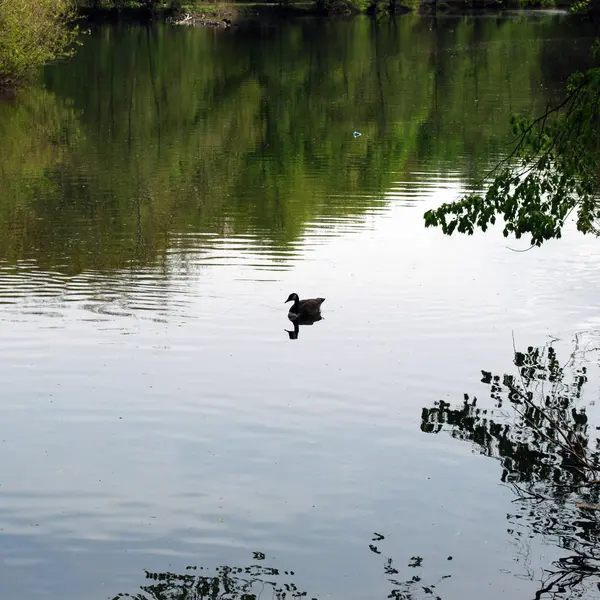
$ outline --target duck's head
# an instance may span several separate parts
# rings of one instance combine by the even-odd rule
[[[299,296],[295,293],[291,293],[288,298],[285,302],[286,303],[291,301],[295,301],[293,302],[299,301]]]

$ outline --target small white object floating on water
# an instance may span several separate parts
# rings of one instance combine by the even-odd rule
[[[362,134],[360,132],[356,131],[354,131],[353,134],[354,137],[356,138],[361,136]]]

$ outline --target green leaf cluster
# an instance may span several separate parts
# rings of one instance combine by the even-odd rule
[[[70,26],[75,14],[73,0],[0,0],[0,89],[14,86],[28,77],[40,66],[56,60],[70,56],[72,45],[77,34],[77,29]]]
[[[79,8],[88,8],[94,10],[124,10],[122,9],[145,10],[151,12],[162,11],[181,8],[182,0],[76,0],[77,4]]]
[[[503,221],[503,236],[513,235],[518,239],[528,234],[532,246],[538,246],[549,239],[560,238],[567,218],[574,214],[578,230],[584,233],[600,233],[600,204],[597,199],[600,188],[600,68],[594,67],[583,73],[575,73],[569,79],[565,96],[561,102],[545,111],[540,117],[533,119],[512,117],[512,126],[517,142],[511,155],[499,165],[484,194],[468,194],[457,202],[445,204],[425,213],[425,226],[440,227],[445,234],[451,235],[454,231],[471,234],[478,229],[485,231],[499,219]]]

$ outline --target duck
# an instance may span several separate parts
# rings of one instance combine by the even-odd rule
[[[321,304],[325,301],[325,298],[303,299],[301,301],[296,293],[291,293],[285,303],[292,301],[294,302],[288,313],[288,318],[292,319],[290,320],[311,318],[317,321],[316,317],[320,317]]]

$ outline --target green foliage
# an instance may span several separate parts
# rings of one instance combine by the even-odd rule
[[[256,16],[256,9],[267,9],[260,14],[269,14],[272,7],[276,6],[297,9],[304,12],[310,12],[322,15],[346,15],[356,13],[399,13],[409,11],[418,11],[420,7],[432,12],[447,10],[517,8],[547,8],[556,6],[558,0],[438,0],[434,2],[425,2],[421,0],[314,0],[310,3],[303,0],[252,0],[239,4],[232,0],[221,2],[217,0],[77,0],[79,7],[86,11],[128,11],[150,13],[154,15],[164,15],[174,11],[197,12],[205,15],[238,13]],[[599,2],[600,0],[582,0],[587,3]]]
[[[551,8],[557,6],[557,0],[519,0],[518,4],[520,8]]]
[[[575,14],[580,14],[597,15],[600,11],[600,0],[574,0],[570,7],[570,11]]]
[[[370,0],[325,0],[324,5],[325,10],[329,13],[343,13],[364,12],[370,4]]]
[[[120,10],[127,9],[153,11],[170,7],[170,1],[158,0],[76,0],[79,7],[82,8],[90,8],[94,10]]]
[[[549,239],[560,238],[566,221],[571,214],[575,214],[578,231],[599,234],[600,206],[597,199],[600,188],[600,68],[593,68],[583,73],[576,73],[569,78],[566,95],[562,102],[535,119],[513,118],[512,125],[518,142],[511,156],[500,165],[485,194],[469,194],[457,202],[445,204],[425,213],[425,226],[439,226],[445,234],[451,235],[455,231],[471,234],[477,229],[484,231],[500,217],[504,222],[503,236],[514,235],[517,239],[530,234],[531,244],[538,246]]]
[[[76,29],[69,26],[74,16],[72,0],[0,0],[0,88],[12,87],[26,78],[40,66],[71,55],[71,47],[77,34]]]
[[[182,10],[193,12],[198,11],[204,14],[223,13],[227,9],[232,10],[236,8],[235,2],[223,2],[218,4],[213,0],[91,0],[77,0],[79,6],[84,9],[103,10],[141,10],[152,13],[165,13]],[[350,12],[364,12],[370,3],[370,0],[315,0],[315,7],[318,11],[336,14]],[[278,4],[287,6],[296,5],[306,8],[306,2],[293,2],[289,0],[281,0]],[[260,5],[266,5],[271,4],[264,0],[258,0],[253,4]]]

